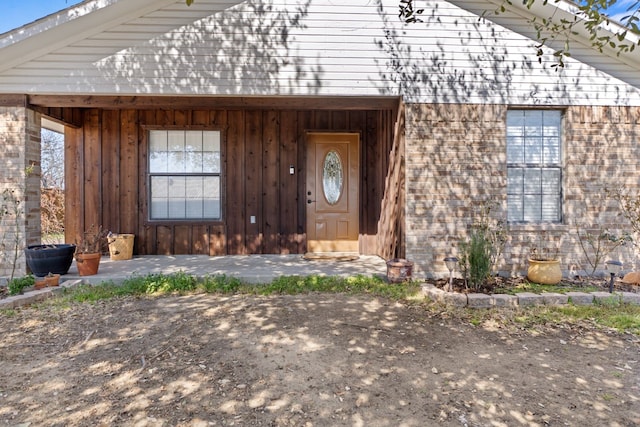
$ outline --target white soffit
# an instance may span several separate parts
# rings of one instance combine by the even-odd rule
[[[536,0],[529,8],[521,1],[515,0],[508,4],[501,0],[487,0],[495,5],[496,10],[503,6],[513,13],[529,20],[536,18],[550,19],[558,23],[562,20],[572,22],[580,11],[574,2],[567,0],[550,0],[546,2],[542,0]],[[603,54],[636,69],[640,69],[640,48],[638,44],[640,38],[638,34],[628,31],[625,38],[626,44],[636,44],[636,49],[632,52],[618,54],[617,50],[605,45]],[[578,34],[572,34],[571,39],[595,51],[590,40],[591,35],[583,25],[577,25],[572,29]],[[617,33],[622,33],[625,28],[621,25],[611,21],[608,25],[602,25],[599,33],[603,36],[610,36],[615,39]],[[513,30],[513,25],[508,24],[507,14],[497,15],[487,10],[486,18]],[[452,0],[451,3],[457,4],[461,7],[469,1]],[[530,27],[528,36],[535,39],[535,30]],[[517,31],[524,35],[528,32],[523,30],[521,25]]]
[[[135,38],[137,33],[151,31],[153,35],[160,35],[240,3],[240,0],[197,0],[190,6],[185,5],[185,0],[87,0],[77,5],[53,14],[0,36],[0,73],[75,43],[110,32],[117,32],[122,40],[121,45],[113,46],[113,53],[131,46],[130,40]],[[171,18],[155,20],[152,28],[141,23],[141,18],[159,16]]]

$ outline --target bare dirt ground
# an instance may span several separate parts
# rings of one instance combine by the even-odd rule
[[[148,426],[579,426],[640,426],[640,341],[637,337],[580,326],[550,327],[535,331],[489,324],[474,326],[433,307],[410,306],[373,297],[324,294],[270,297],[201,295],[122,299],[74,306],[70,309],[22,309],[13,316],[0,316],[3,335],[0,345],[0,425],[23,426],[129,425]]]

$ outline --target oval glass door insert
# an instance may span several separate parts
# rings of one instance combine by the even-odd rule
[[[322,177],[323,189],[326,200],[331,205],[335,205],[340,199],[342,192],[344,177],[343,165],[339,155],[335,150],[331,150],[327,154],[324,160],[323,166]]]

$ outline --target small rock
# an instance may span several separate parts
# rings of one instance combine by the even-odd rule
[[[431,370],[433,374],[438,374],[438,369],[434,367],[431,369]]]

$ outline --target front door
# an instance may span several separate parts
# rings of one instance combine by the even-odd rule
[[[360,167],[359,134],[353,133],[307,133],[306,205],[307,223],[307,251],[312,253],[325,252],[358,252],[359,220],[359,171]]]

